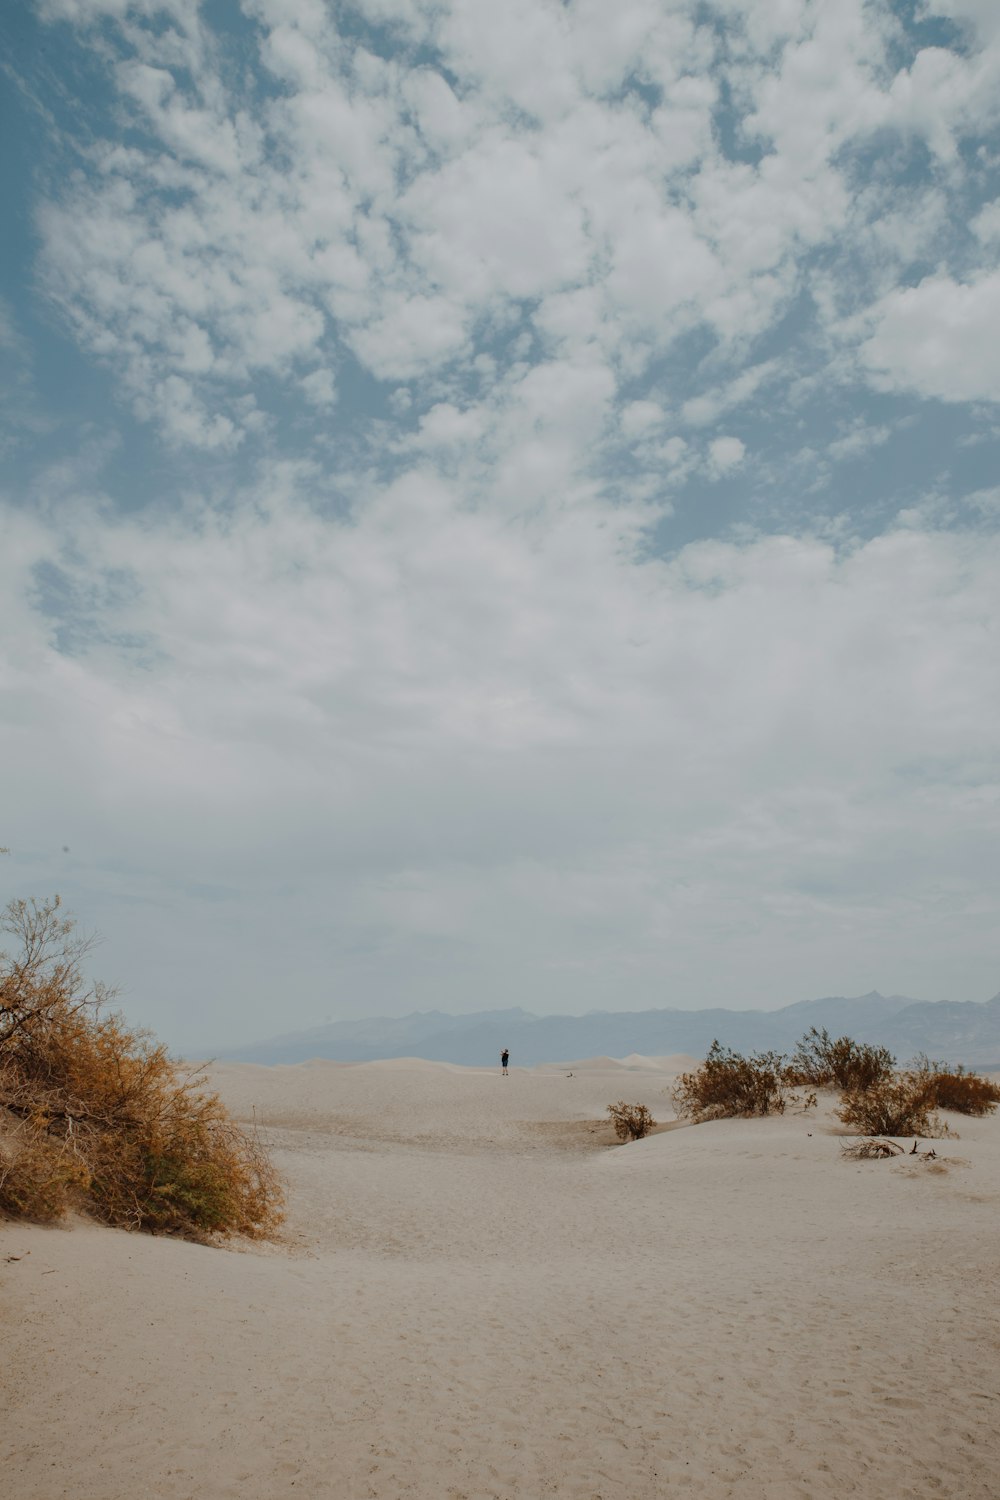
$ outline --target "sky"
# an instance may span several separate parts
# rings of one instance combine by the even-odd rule
[[[986,1000],[1000,988],[1000,17],[995,0],[241,0],[14,0],[0,14],[0,370],[0,843],[0,899],[57,892],[98,944],[91,961],[130,1018],[181,1050],[239,1042],[349,1016],[519,1006],[540,1013],[719,1005],[770,1008],[825,994],[902,993],[929,1000]]]

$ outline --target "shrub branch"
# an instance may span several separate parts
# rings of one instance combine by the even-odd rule
[[[256,1236],[273,1230],[282,1219],[282,1187],[255,1128],[249,1133],[230,1119],[218,1095],[209,1088],[205,1067],[192,1069],[174,1059],[147,1031],[129,1029],[121,1016],[104,1009],[112,994],[105,986],[84,986],[80,965],[92,942],[78,937],[56,898],[46,902],[16,900],[8,907],[3,926],[21,945],[15,956],[0,955],[0,1212],[51,1221],[75,1206],[112,1225],[198,1237],[235,1232]]]

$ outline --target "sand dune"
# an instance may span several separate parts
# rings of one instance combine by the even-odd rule
[[[662,1057],[650,1057],[634,1053],[621,1058],[605,1056],[574,1060],[564,1063],[540,1065],[531,1071],[565,1073],[571,1070],[577,1073],[595,1072],[604,1074],[642,1071],[666,1074],[671,1077],[682,1071],[698,1066],[699,1061],[683,1053]]]
[[[218,1083],[235,1112],[264,1124],[291,1188],[286,1242],[227,1251],[76,1225],[67,1230],[0,1227],[0,1324],[2,1328],[0,1458],[6,1500],[301,1496],[425,1500],[646,1500],[678,1494],[715,1500],[994,1496],[998,1463],[1000,1120],[956,1121],[962,1139],[937,1143],[939,1161],[844,1162],[830,1112],[687,1127],[617,1148],[603,1119],[606,1104],[624,1095],[669,1118],[665,1089],[681,1061],[629,1058],[510,1073],[412,1061],[217,1069]]]

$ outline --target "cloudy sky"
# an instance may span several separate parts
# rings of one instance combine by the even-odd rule
[[[542,1012],[783,1003],[874,988],[931,999],[986,1000],[1000,984],[1000,7],[990,0],[135,0],[20,0],[3,8],[0,585],[3,896],[60,891],[85,928],[103,935],[94,970],[121,987],[125,1012],[179,1048],[248,1039],[348,1015],[520,1005]]]

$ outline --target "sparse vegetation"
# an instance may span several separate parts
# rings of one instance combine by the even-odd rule
[[[932,1107],[923,1088],[906,1077],[897,1077],[875,1083],[865,1089],[844,1090],[837,1116],[842,1122],[864,1136],[904,1136],[930,1137],[944,1134],[946,1127],[931,1112]]]
[[[631,1141],[644,1138],[657,1123],[646,1105],[619,1101],[608,1106],[607,1111],[611,1116],[617,1138],[622,1141]]]
[[[672,1098],[677,1114],[697,1122],[725,1117],[763,1115],[783,1113],[786,1106],[785,1057],[775,1052],[755,1053],[747,1056],[723,1047],[715,1039],[702,1066],[692,1073],[681,1074],[674,1088]]]
[[[951,1134],[946,1123],[935,1113],[939,1108],[972,1115],[982,1115],[992,1112],[1000,1101],[1000,1087],[960,1066],[952,1067],[934,1062],[921,1055],[903,1072],[844,1090],[838,1116],[847,1125],[866,1135],[936,1137]]]
[[[83,986],[81,964],[89,944],[77,936],[55,900],[12,902],[1,926],[18,940],[19,952],[0,956],[0,1213],[52,1221],[74,1207],[116,1226],[200,1237],[215,1233],[265,1234],[281,1221],[282,1192],[277,1175],[260,1141],[229,1118],[219,1097],[208,1088],[204,1069],[185,1070],[149,1033],[129,1029],[119,1015],[106,1012],[110,991]]]
[[[903,1148],[893,1141],[871,1138],[858,1140],[844,1143],[841,1148],[842,1155],[852,1160],[879,1159],[891,1158],[903,1154]]]
[[[843,1143],[841,1147],[841,1155],[850,1160],[889,1159],[903,1157],[907,1167],[923,1167],[932,1172],[943,1172],[957,1166],[969,1166],[968,1162],[960,1158],[939,1158],[934,1148],[919,1150],[919,1142],[915,1139],[911,1151],[905,1152],[904,1147],[892,1140],[876,1138],[866,1138]]]
[[[798,1043],[786,1073],[787,1081],[792,1084],[806,1084],[814,1087],[833,1086],[849,1091],[865,1091],[892,1078],[896,1060],[886,1048],[856,1042],[847,1036],[833,1040],[826,1029],[812,1027]]]
[[[848,1037],[832,1039],[827,1031],[812,1027],[800,1041],[791,1060],[774,1051],[745,1056],[714,1041],[703,1064],[694,1072],[680,1075],[671,1095],[678,1115],[698,1122],[716,1118],[783,1113],[789,1103],[801,1103],[806,1110],[817,1105],[816,1087],[835,1086],[842,1090],[838,1119],[865,1137],[949,1135],[948,1126],[933,1112],[939,1108],[977,1115],[993,1112],[1000,1101],[1000,1086],[961,1067],[950,1067],[919,1056],[907,1071],[896,1073],[894,1056],[885,1048],[856,1042]],[[804,1085],[811,1089],[804,1097],[788,1091]]]
[[[915,1088],[923,1091],[928,1108],[948,1110],[972,1116],[982,1116],[994,1112],[1000,1100],[1000,1088],[990,1080],[974,1073],[960,1065],[950,1066],[941,1062],[934,1062],[921,1054],[914,1060],[905,1076]]]

